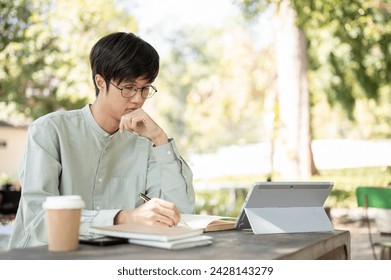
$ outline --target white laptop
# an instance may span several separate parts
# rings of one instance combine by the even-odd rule
[[[247,229],[251,228],[255,234],[286,233],[333,231],[334,228],[323,207],[323,205],[329,194],[333,186],[333,182],[257,182],[251,188],[242,207],[235,225],[236,229]]]

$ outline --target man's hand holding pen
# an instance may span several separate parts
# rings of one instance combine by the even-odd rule
[[[147,202],[132,210],[121,210],[116,216],[114,220],[114,224],[122,224],[130,222],[134,222],[142,224],[151,225],[170,227],[177,225],[179,223],[181,214],[174,204],[170,202],[157,198],[153,198],[149,200],[143,200]]]

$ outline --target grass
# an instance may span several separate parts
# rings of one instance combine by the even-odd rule
[[[215,178],[205,181],[195,181],[196,193],[196,213],[214,215],[233,216],[237,216],[242,204],[251,185],[257,181],[266,181],[268,177],[252,176],[232,176],[228,177],[223,177]],[[391,166],[387,167],[372,167],[349,169],[325,170],[320,172],[320,175],[314,176],[308,181],[330,181],[334,182],[334,187],[330,195],[324,205],[331,208],[353,208],[357,207],[355,191],[358,186],[375,186],[386,187],[391,181]],[[203,185],[203,189],[197,189],[198,185]],[[277,177],[274,181],[280,181]]]
[[[326,180],[333,181],[335,185],[329,197],[326,202],[326,205],[330,207],[353,208],[357,206],[355,191],[358,186],[371,186],[386,187],[391,181],[391,166],[386,167],[373,167],[350,169],[327,170],[322,172],[320,176],[314,176],[313,180]]]

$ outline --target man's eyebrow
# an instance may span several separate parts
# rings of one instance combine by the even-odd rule
[[[133,84],[137,81],[135,80],[124,80],[120,83],[129,84]]]
[[[129,86],[135,86],[135,83],[133,82],[130,82],[126,83],[123,85],[124,87]]]
[[[124,83],[123,87],[130,86],[135,86],[137,87],[135,80],[134,82],[128,82]],[[148,82],[146,84],[141,87],[144,87],[151,86],[152,84]]]

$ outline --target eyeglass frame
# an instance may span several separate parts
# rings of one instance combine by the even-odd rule
[[[152,97],[156,94],[157,90],[157,89],[155,86],[151,85],[145,86],[140,88],[134,85],[131,87],[135,88],[134,93],[133,95],[129,96],[124,96],[123,93],[123,89],[124,91],[125,87],[119,87],[111,82],[112,81],[108,80],[106,81],[108,82],[116,88],[121,91],[121,96],[124,98],[131,98],[135,96],[140,89],[141,91],[141,97],[144,99],[148,99]],[[154,91],[150,96],[144,97],[143,94],[143,90],[146,88],[152,88]],[[147,94],[149,95],[149,93]]]

